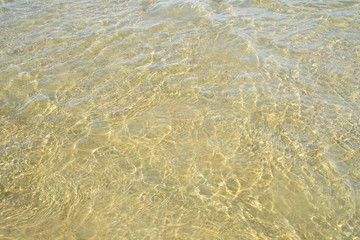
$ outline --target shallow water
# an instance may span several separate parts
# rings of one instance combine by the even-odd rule
[[[296,0],[292,1],[250,0],[201,0],[57,1],[1,0],[0,8],[0,239],[360,239],[360,5],[358,1],[342,0]]]

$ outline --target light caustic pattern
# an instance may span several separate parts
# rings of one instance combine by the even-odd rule
[[[360,235],[360,32],[359,1],[334,0],[290,1],[251,0],[245,1],[186,0],[72,1],[0,1],[0,239],[357,239]]]

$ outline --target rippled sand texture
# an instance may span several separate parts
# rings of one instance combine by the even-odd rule
[[[360,7],[358,1],[259,0],[225,1],[206,0],[92,1],[50,1],[2,0],[0,7],[0,239],[360,239]]]

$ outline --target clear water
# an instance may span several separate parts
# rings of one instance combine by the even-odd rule
[[[0,8],[0,239],[360,239],[360,2],[347,0],[241,0],[197,0],[59,1],[1,0]]]

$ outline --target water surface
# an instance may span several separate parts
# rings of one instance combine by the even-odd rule
[[[342,0],[279,0],[223,0],[191,0],[58,1],[1,0],[0,8],[0,239],[360,239],[360,5],[358,1]]]

